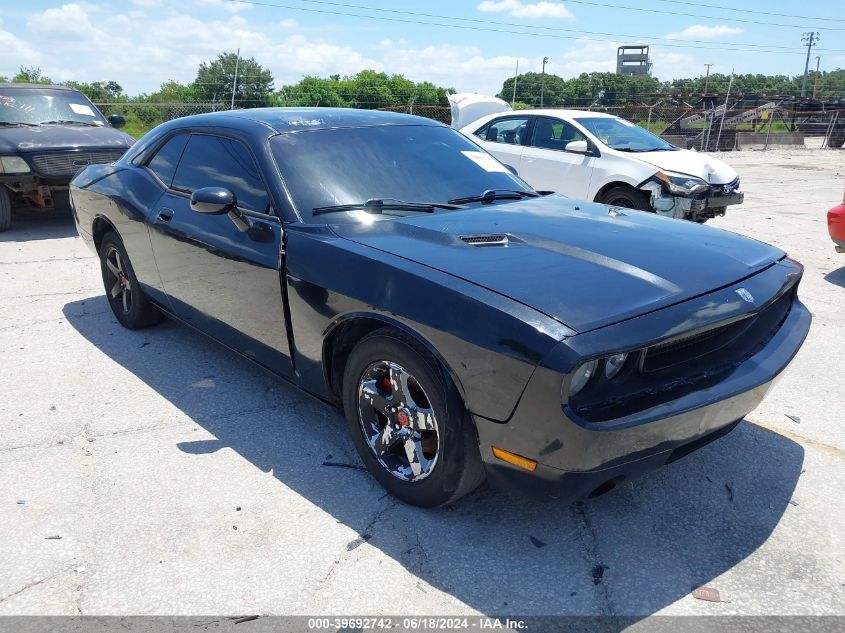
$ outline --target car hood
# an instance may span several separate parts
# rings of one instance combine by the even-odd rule
[[[128,148],[135,142],[132,137],[112,127],[70,126],[49,125],[37,127],[0,127],[0,153],[11,153],[90,148]]]
[[[491,290],[540,311],[578,332],[586,332],[686,300],[735,283],[785,256],[779,249],[723,230],[637,211],[611,212],[607,206],[574,201],[556,196],[392,220],[334,225],[335,233],[344,238],[434,268]],[[466,243],[462,237],[506,234],[507,246],[477,246]]]
[[[663,170],[672,171],[699,177],[711,184],[726,184],[732,182],[737,176],[736,171],[724,162],[706,154],[683,149],[675,151],[663,151],[635,153],[622,153],[628,158],[633,158]]]

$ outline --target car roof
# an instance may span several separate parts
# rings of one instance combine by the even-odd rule
[[[391,125],[410,125],[443,126],[443,124],[431,119],[396,112],[348,108],[292,107],[276,107],[233,110],[195,115],[179,119],[179,128],[198,124],[205,125],[226,125],[236,121],[248,121],[261,124],[272,129],[278,133],[283,133],[310,130],[351,127],[369,127]]]
[[[10,88],[25,89],[45,89],[71,91],[78,92],[77,89],[62,85],[31,83],[0,83],[0,89]]]
[[[584,117],[613,118],[619,118],[612,114],[601,112],[585,110],[562,109],[544,108],[542,109],[533,109],[515,110],[511,112],[507,112],[508,115],[554,116],[567,118]]]

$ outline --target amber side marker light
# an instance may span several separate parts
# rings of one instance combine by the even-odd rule
[[[492,449],[494,456],[504,461],[529,471],[534,471],[537,467],[537,462],[522,456],[513,453],[497,447],[493,446]]]

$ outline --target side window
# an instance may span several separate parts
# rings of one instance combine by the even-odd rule
[[[569,142],[587,140],[575,127],[568,123],[557,119],[553,119],[545,117],[538,117],[534,126],[530,145],[533,147],[558,150],[563,151]]]
[[[496,119],[487,124],[474,134],[483,140],[508,144],[521,145],[525,145],[525,133],[528,121],[527,117],[512,117]]]
[[[151,160],[147,163],[147,167],[156,174],[159,179],[167,186],[170,187],[173,180],[174,174],[179,161],[189,137],[189,134],[181,134],[170,139],[158,150]]]
[[[192,134],[180,162],[172,184],[172,188],[188,193],[201,188],[214,186],[227,188],[235,194],[239,207],[257,212],[270,213],[270,203],[265,187],[253,158],[243,144],[231,139],[210,135]]]

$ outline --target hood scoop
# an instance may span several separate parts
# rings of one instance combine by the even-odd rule
[[[468,245],[481,247],[488,246],[507,246],[509,243],[509,237],[505,234],[483,234],[481,235],[477,235],[461,236],[461,240]]]

